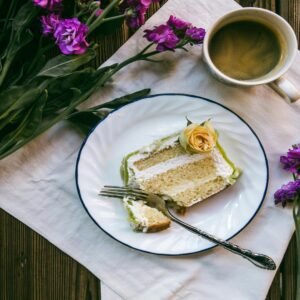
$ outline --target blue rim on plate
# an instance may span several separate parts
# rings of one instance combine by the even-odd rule
[[[159,94],[156,94],[140,98],[134,99],[131,103],[124,105],[126,106],[130,105],[135,102],[146,99],[149,99],[160,96],[183,96],[205,101],[216,104],[221,107],[230,112],[240,119],[250,130],[253,134],[257,140],[262,151],[265,160],[266,174],[266,182],[265,187],[262,198],[258,207],[252,216],[245,225],[230,237],[226,239],[227,241],[231,239],[237,235],[245,228],[249,225],[256,215],[261,207],[265,198],[267,192],[269,181],[269,166],[267,157],[265,151],[261,142],[259,138],[255,132],[247,122],[232,110],[222,104],[207,98],[190,94],[180,93],[163,93]],[[79,197],[82,204],[87,213],[97,226],[104,232],[109,236],[120,243],[132,249],[140,251],[145,253],[158,255],[165,256],[183,256],[201,253],[208,250],[212,249],[218,246],[218,245],[211,246],[201,250],[192,252],[179,254],[159,253],[155,253],[137,248],[127,244],[119,240],[102,228],[98,223],[93,217],[87,208],[82,198],[81,193],[79,186],[78,179],[78,167],[82,151],[89,137],[98,126],[111,114],[123,108],[123,106],[111,112],[92,129],[90,131],[87,135],[82,144],[80,148],[76,162],[76,168],[75,172],[76,186]]]

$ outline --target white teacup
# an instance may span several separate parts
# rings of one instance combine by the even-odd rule
[[[300,92],[295,88],[293,84],[283,77],[283,75],[290,67],[296,55],[298,47],[296,35],[290,25],[283,18],[276,14],[267,10],[259,8],[242,8],[229,13],[218,19],[206,34],[203,46],[204,60],[213,76],[223,83],[237,86],[246,87],[264,84],[268,84],[282,96],[286,100],[290,102],[296,102],[300,97]],[[251,21],[261,23],[272,30],[278,37],[283,48],[282,54],[283,56],[276,67],[263,76],[249,80],[241,80],[235,79],[221,72],[214,64],[210,56],[209,49],[210,42],[214,34],[226,25],[238,21]]]

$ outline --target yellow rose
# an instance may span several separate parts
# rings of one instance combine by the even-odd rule
[[[210,122],[211,121],[207,121],[202,124],[191,124],[186,127],[181,133],[179,139],[181,145],[187,152],[192,153],[199,153],[208,152],[212,151],[216,144],[217,138],[217,134]]]

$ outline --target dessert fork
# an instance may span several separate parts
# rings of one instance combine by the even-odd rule
[[[216,244],[233,253],[241,256],[248,260],[258,267],[269,270],[276,270],[276,265],[272,258],[266,255],[262,254],[256,253],[250,250],[242,248],[239,246],[228,241],[219,238],[202,230],[184,222],[176,217],[170,210],[170,203],[174,202],[170,196],[163,194],[159,194],[149,193],[137,188],[125,187],[111,186],[107,185],[100,191],[99,195],[107,197],[118,198],[122,199],[125,197],[129,197],[133,200],[141,200],[146,202],[149,206],[157,209],[163,213],[167,216],[174,222],[193,233],[199,235],[204,238]]]

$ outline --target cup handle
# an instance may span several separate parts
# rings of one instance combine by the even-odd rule
[[[300,99],[300,93],[299,91],[290,81],[283,77],[281,77],[270,83],[269,84],[270,87],[274,90],[281,96],[283,97],[285,101],[289,103],[293,103]]]

